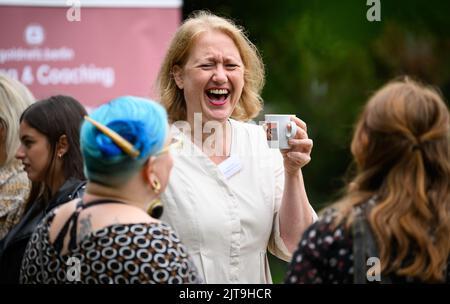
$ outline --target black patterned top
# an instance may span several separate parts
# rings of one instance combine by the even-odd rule
[[[334,227],[334,220],[337,214],[336,210],[329,208],[320,219],[309,227],[305,232],[292,258],[288,271],[285,283],[296,284],[302,283],[315,284],[319,284],[354,283],[354,276],[353,236],[351,229],[347,229],[342,223]],[[390,275],[389,277],[392,283],[421,283],[417,280],[409,277]],[[450,272],[447,270],[446,282],[450,282]],[[374,279],[373,283],[378,283]],[[450,266],[450,258],[448,264]]]
[[[49,229],[55,215],[52,211],[41,223],[33,234],[28,244],[22,265],[20,283],[98,283],[102,284],[113,283],[123,284],[130,283],[199,283],[197,271],[186,250],[175,233],[167,224],[157,223],[114,224],[93,232],[86,236],[73,251],[69,249],[68,254],[60,255],[49,240]]]

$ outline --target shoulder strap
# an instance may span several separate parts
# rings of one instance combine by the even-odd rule
[[[57,252],[61,252],[62,249],[64,244],[64,239],[67,233],[71,223],[72,223],[77,220],[79,212],[81,211],[80,209],[83,203],[82,199],[80,199],[76,205],[76,209],[67,220],[60,231],[55,240],[53,245],[55,248]]]
[[[81,198],[77,204],[76,209],[68,219],[59,233],[56,238],[54,244],[55,249],[60,253],[62,249],[64,244],[65,235],[66,236],[70,226],[71,226],[70,233],[69,246],[69,250],[73,250],[76,249],[77,243],[76,237],[78,217],[80,212],[85,209],[98,205],[105,204],[126,204],[123,202],[109,199],[105,199],[95,200],[88,203],[84,204]]]
[[[368,223],[364,209],[357,206],[355,219],[353,223],[353,243],[354,265],[354,283],[359,284],[366,284],[367,264],[367,257],[379,257],[379,251],[372,231]],[[389,276],[384,276],[380,274],[382,284],[390,284],[391,280]],[[368,212],[372,206],[369,206]]]
[[[366,273],[365,250],[364,252],[365,245],[364,228],[363,221],[364,221],[361,210],[359,207],[356,211],[356,215],[352,226],[353,240],[354,275],[354,284],[366,284]]]

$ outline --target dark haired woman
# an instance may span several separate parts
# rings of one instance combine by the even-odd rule
[[[20,138],[21,144],[15,156],[21,160],[28,177],[33,182],[25,213],[21,220],[8,234],[2,241],[0,245],[0,282],[9,283],[18,283],[23,254],[29,239],[37,225],[51,209],[81,194],[84,183],[83,165],[81,153],[79,146],[79,135],[81,123],[86,112],[83,106],[76,100],[67,96],[53,96],[47,99],[37,102],[26,109],[20,118]]]

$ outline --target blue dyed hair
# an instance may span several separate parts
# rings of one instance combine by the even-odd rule
[[[116,186],[124,182],[132,175],[143,166],[149,157],[163,148],[168,130],[167,114],[164,108],[155,102],[147,99],[131,96],[124,96],[115,99],[93,111],[89,116],[93,119],[113,130],[131,143],[139,152],[139,156],[134,158],[127,154],[108,137],[87,120],[82,124],[80,140],[81,149],[84,160],[84,173],[90,181],[109,186]]]

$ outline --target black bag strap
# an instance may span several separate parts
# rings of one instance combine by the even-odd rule
[[[367,220],[366,215],[369,213],[375,202],[375,198],[371,198],[367,203],[367,209],[363,208],[359,206],[355,208],[355,217],[352,228],[353,236],[354,273],[354,283],[359,284],[366,284],[367,264],[367,257],[379,257],[379,251],[372,231]],[[390,284],[391,280],[389,276],[384,276],[380,274],[382,284]]]
[[[81,198],[77,203],[75,211],[71,215],[66,222],[55,239],[54,246],[57,252],[61,252],[64,245],[64,240],[70,227],[69,251],[76,249],[77,243],[76,237],[78,217],[81,211],[88,208],[98,205],[105,204],[125,204],[125,203],[117,200],[105,199],[94,200],[88,203],[84,204]]]
[[[354,273],[354,283],[359,284],[366,284],[366,265],[364,248],[366,248],[365,242],[363,221],[362,217],[362,213],[360,209],[358,209],[354,220],[352,229],[353,237],[353,243]]]

